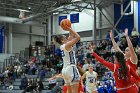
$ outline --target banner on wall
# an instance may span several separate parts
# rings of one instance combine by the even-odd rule
[[[59,21],[58,24],[60,25],[61,20],[66,19],[67,19],[67,16],[59,16],[58,21]]]
[[[4,52],[3,51],[3,47],[4,35],[4,26],[1,26],[0,29],[0,53]]]
[[[71,23],[79,23],[79,13],[75,13],[77,14],[70,14],[70,17]]]
[[[140,34],[140,0],[138,0],[138,30]]]

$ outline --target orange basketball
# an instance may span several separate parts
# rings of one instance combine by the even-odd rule
[[[60,23],[60,25],[63,30],[67,30],[66,27],[66,26],[71,27],[71,23],[69,19],[63,19]]]

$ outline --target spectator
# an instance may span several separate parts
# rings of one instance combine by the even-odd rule
[[[87,57],[84,62],[83,69],[85,71],[89,70],[88,69],[88,64]]]
[[[31,79],[28,79],[28,86],[27,84],[26,89],[21,93],[32,92],[33,90],[33,88],[32,83],[33,83]]]
[[[37,82],[41,90],[45,89],[44,88],[44,86],[41,80],[39,79],[37,79]]]
[[[34,62],[33,64],[32,62],[28,65],[30,66],[29,73],[29,74],[34,75],[35,75],[36,70],[36,66]]]
[[[21,80],[21,85],[18,87],[22,90],[25,90],[28,84],[27,77],[25,75]]]
[[[20,77],[20,75],[22,71],[21,72],[21,67],[19,63],[17,63],[14,67],[17,79],[19,75]]]
[[[137,28],[133,28],[133,31],[131,32],[131,36],[139,36],[139,34],[137,30],[135,29]]]
[[[55,86],[52,90],[51,93],[61,93],[61,87],[57,85],[59,84],[57,82]]]
[[[109,41],[110,39],[110,31],[108,31],[106,35],[106,40]]]
[[[44,80],[43,79],[45,76],[46,72],[44,68],[45,67],[41,67],[41,68],[38,72],[38,76],[40,80]]]

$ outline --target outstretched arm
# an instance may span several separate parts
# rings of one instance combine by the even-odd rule
[[[59,78],[63,78],[62,74],[58,74],[54,76],[52,76],[52,77],[48,79],[48,81],[51,80]]]
[[[68,41],[72,40],[74,37],[75,36],[71,33],[69,33]]]
[[[138,60],[137,56],[135,52],[131,41],[128,35],[128,29],[125,29],[125,33],[124,34],[126,38],[128,46],[130,53],[131,57],[131,61],[133,64],[137,64]]]
[[[112,71],[114,71],[114,64],[106,61],[95,53],[94,51],[92,54],[101,64],[102,64],[107,67]]]
[[[99,56],[93,51],[95,47],[94,45],[90,45],[89,48],[93,56],[101,63],[105,66],[109,68],[110,70],[114,72],[114,64],[106,61],[102,58]]]
[[[119,47],[115,41],[114,36],[112,30],[110,32],[110,37],[114,48],[116,52],[118,51],[122,52]]]

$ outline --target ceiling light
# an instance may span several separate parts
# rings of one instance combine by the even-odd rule
[[[70,2],[79,2],[83,0],[81,0],[73,0]]]
[[[31,8],[32,7],[28,7],[29,11]]]
[[[15,10],[27,12],[31,12],[32,11],[21,9],[15,9]]]
[[[54,13],[52,14],[55,15],[59,14],[60,13],[56,12]]]

